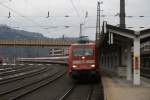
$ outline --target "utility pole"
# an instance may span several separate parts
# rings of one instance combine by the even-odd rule
[[[80,24],[80,32],[79,37],[82,37],[82,28],[83,24]]]
[[[62,38],[64,41],[65,36],[63,33]]]
[[[101,56],[100,51],[100,47],[99,49],[100,45],[100,37],[101,33],[100,30],[101,32],[100,27],[101,27],[100,24],[101,26],[100,19],[101,15],[100,17],[100,12],[101,10],[100,5],[104,3],[101,1],[102,2],[98,2],[97,7],[97,14],[96,27],[96,40],[95,38],[96,42],[96,48],[98,49],[97,58],[98,62],[100,59],[100,54]]]
[[[125,0],[120,0],[120,27],[122,28],[126,28],[125,19],[126,14],[125,13]]]
[[[98,38],[100,34],[100,2],[98,2],[97,9],[97,18],[96,27],[96,31],[97,37],[95,38]]]
[[[100,4],[104,3],[102,2],[98,2],[97,7],[97,15],[96,28],[96,42],[98,42],[100,37],[100,26],[101,28],[100,23],[100,13],[101,9],[100,8]]]

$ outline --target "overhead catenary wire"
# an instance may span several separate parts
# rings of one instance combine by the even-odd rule
[[[129,15],[124,17],[128,17],[131,18],[134,17],[138,17],[142,18],[146,17],[150,17],[150,15]],[[77,13],[78,16],[77,17],[81,16],[79,13],[79,12],[77,8],[73,2],[73,0],[69,0],[71,1],[71,3],[76,10],[76,11],[78,14]],[[112,16],[119,17],[119,12],[118,15],[114,14],[115,15],[106,15],[108,14],[105,15],[100,16],[102,17],[111,17]],[[11,0],[6,0],[8,1],[0,2],[0,4],[6,3],[4,2],[13,1]],[[83,8],[81,7],[80,7],[83,13],[85,13]],[[52,16],[55,17],[65,17],[63,16]],[[95,16],[88,16],[91,17],[97,17]],[[80,0],[78,0],[79,2],[80,4]],[[24,16],[27,17],[29,16]],[[74,17],[76,16],[71,16]],[[41,17],[43,17],[42,15]],[[71,17],[70,15],[69,17]],[[6,5],[5,4],[5,6],[6,6]],[[7,5],[7,7],[8,7],[8,6]],[[9,6],[9,8],[10,8],[10,7]],[[48,10],[48,12],[49,12],[49,11]],[[37,17],[38,17],[38,16],[37,15]]]
[[[18,26],[20,26],[18,22],[13,19],[15,17],[11,17],[11,19],[14,23],[15,21],[16,27],[11,27],[14,28],[21,28]],[[9,18],[8,20],[10,20]]]
[[[63,28],[70,28],[73,27],[71,28],[75,27],[74,28],[79,26],[75,25],[77,26],[73,26],[69,25],[71,26],[67,25],[63,25],[61,26],[42,26],[39,28],[49,29],[53,29],[65,27]],[[127,28],[145,28],[147,27],[141,26],[127,26]],[[22,26],[18,25],[18,22],[17,24],[18,26],[23,27],[37,28],[39,26]],[[97,28],[94,26],[86,26],[83,28]],[[15,20],[14,22],[16,22]],[[101,25],[101,27],[102,27],[102,26]]]
[[[125,17],[129,18],[133,18],[137,17],[142,18],[146,17],[150,17],[150,15],[126,15]],[[100,16],[103,17],[119,17],[119,14],[110,15],[106,15],[104,14]]]
[[[79,6],[79,7],[81,10],[83,14],[83,20],[85,16],[85,14],[84,16],[85,12],[83,6],[81,4],[81,0],[78,0]]]
[[[88,19],[88,13],[87,10],[84,17],[84,21],[83,24],[87,23],[86,22],[87,17]]]
[[[37,23],[33,20],[32,19],[28,18],[29,16],[25,16],[20,13],[9,7],[7,5],[4,5],[4,4],[0,4],[2,6],[10,10],[18,15],[35,24],[37,27],[43,27],[40,24]],[[11,13],[9,12],[8,18],[10,18],[11,17]],[[49,15],[49,11],[48,11],[48,16],[47,17],[50,17],[50,15]],[[70,17],[70,16],[64,16],[64,17]],[[78,16],[80,16],[80,14],[78,13]],[[51,27],[47,28],[47,29],[50,29]],[[70,28],[66,25],[67,27],[66,28]],[[78,12],[76,8],[76,12]],[[75,5],[73,4],[75,8]],[[39,16],[36,16],[39,17]],[[72,2],[73,3],[73,2]],[[42,16],[41,16],[42,17]],[[45,28],[44,28],[45,29]]]
[[[7,0],[3,1],[1,1],[0,4],[11,2],[10,0],[5,1]]]
[[[124,17],[129,18],[150,18],[150,15],[145,16],[147,15],[142,15],[136,16],[128,15]],[[78,17],[79,16],[74,16],[67,14],[69,15],[57,16],[52,15],[54,16],[50,16],[50,15],[49,13],[49,17],[61,17],[59,18],[63,17],[61,18],[65,17],[64,18],[74,17]],[[112,15],[108,15],[102,14],[101,16],[102,18],[106,17],[110,18],[108,17],[118,17],[120,16]],[[43,16],[34,16],[36,15],[30,16],[32,15],[28,16],[22,15],[25,17],[38,17],[45,18],[44,14]],[[88,17],[92,17],[96,18],[96,16],[89,16],[88,14]],[[1,17],[7,17],[5,16],[0,16]],[[20,17],[18,16],[13,16],[16,17]],[[86,13],[88,11],[84,12]],[[46,18],[48,15],[47,13],[47,15]],[[85,15],[86,15],[87,14],[85,14]],[[21,15],[21,17],[22,17],[22,16]],[[84,17],[85,19],[85,16]]]
[[[2,4],[0,4],[2,6],[10,10],[23,18],[29,21],[30,21],[36,25],[41,26],[39,24],[27,17],[23,15],[15,10],[11,8],[6,5]]]
[[[60,25],[58,26],[58,25],[51,25],[51,26],[33,26],[33,25],[29,25],[29,26],[21,26],[21,25],[17,24],[18,27],[17,28],[25,27],[24,28],[38,28],[39,27],[39,28],[43,28],[43,29],[49,30],[49,29],[60,29],[60,28],[63,28],[63,27],[67,29],[67,28],[78,28],[78,25]],[[141,28],[142,29],[142,28],[148,28],[143,26],[128,26],[126,28],[132,29],[131,28]],[[95,26],[85,26],[84,29],[92,29],[92,28],[97,28]],[[16,28],[16,27],[12,27],[12,28]],[[13,17],[11,18],[11,21]],[[9,19],[10,20],[10,19]],[[14,21],[15,21],[15,20]],[[16,22],[15,22],[16,23]],[[58,30],[57,31],[58,31]]]
[[[2,4],[6,2],[1,2],[0,5],[3,6],[3,7],[8,9],[17,14],[19,16],[20,16],[25,19],[33,23],[37,26],[42,27],[40,24],[29,18],[27,17],[29,16],[24,16],[24,15],[20,13],[6,5]],[[11,12],[9,10],[9,13],[8,18],[12,17],[11,14]],[[13,0],[8,0],[11,2]]]
[[[5,8],[9,9],[10,10],[23,18],[33,23],[37,26],[42,27],[41,25],[36,22],[33,20],[23,15],[15,10],[11,8],[6,5],[2,4],[0,4],[2,6]],[[45,28],[44,30],[46,31]],[[42,29],[43,29],[44,28],[42,28]],[[48,31],[48,33],[49,33],[49,32]]]
[[[20,15],[20,13],[16,15],[22,16],[21,17],[23,17],[36,25],[37,27],[42,27],[42,25],[36,22],[33,20],[32,19],[28,18],[29,16],[25,16],[21,14],[21,15]],[[144,15],[140,15],[140,16],[126,16],[127,18],[135,18],[135,17],[139,17],[140,18],[150,17],[150,16],[144,16]],[[115,15],[101,15],[101,17],[112,17],[113,16],[113,17],[119,17],[119,16],[115,16]],[[53,16],[53,17],[64,17],[64,16]],[[88,16],[88,17],[96,17],[96,16]],[[78,12],[79,13],[79,16],[76,16],[79,17],[80,16],[81,17],[80,13]],[[70,16],[70,15],[68,17],[75,17],[75,16]],[[9,15],[12,17],[12,14]],[[35,17],[38,17],[38,16],[35,16]],[[44,16],[41,16],[41,17],[44,17]],[[141,26],[142,29],[143,27]],[[12,11],[13,9],[11,10]],[[72,0],[71,0],[72,1]],[[6,5],[5,6],[6,6]],[[8,6],[7,6],[8,7]],[[6,8],[6,7],[5,8]],[[9,7],[10,8],[10,7]],[[78,10],[77,11],[78,11]],[[14,11],[13,11],[14,12]],[[18,13],[18,12],[17,12]],[[34,17],[34,16],[33,17]],[[67,17],[66,17],[67,18]],[[31,20],[32,20],[32,21]],[[67,26],[67,25],[66,25]],[[68,26],[69,26],[69,25]],[[50,28],[49,29],[50,29]]]
[[[80,15],[78,10],[73,2],[73,0],[68,0],[70,1],[72,6],[80,20],[82,23],[82,19],[81,15]]]

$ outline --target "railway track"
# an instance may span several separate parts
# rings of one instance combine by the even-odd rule
[[[59,98],[59,100],[103,100],[103,95],[100,96],[100,95],[99,91],[96,90],[100,89],[100,90],[102,89],[98,86],[99,84],[96,85],[92,83],[93,84],[83,84],[85,85],[81,84],[83,85],[75,83],[69,90],[68,88],[68,92],[67,90],[64,95]]]
[[[16,70],[21,67],[23,66],[14,66],[8,65],[10,66],[3,65],[5,66],[0,66],[0,73],[3,72],[11,71],[12,70]]]
[[[76,84],[75,84],[62,96],[61,96],[59,100],[65,100],[71,93],[76,86]]]
[[[13,82],[19,80],[21,80],[27,78],[32,77],[36,75],[41,74],[48,71],[49,70],[51,69],[45,68],[38,68],[40,69],[31,70],[33,71],[28,71],[28,72],[17,75],[18,74],[14,75],[13,75],[9,77],[5,77],[1,80],[0,81],[0,85]]]
[[[16,64],[12,65],[13,64],[9,65],[0,65],[0,72],[2,70],[3,71],[8,70],[17,69],[21,67],[27,66],[27,64]]]
[[[33,75],[39,74],[43,72],[46,72],[48,70],[47,67],[42,67],[38,68],[24,72],[18,73],[11,75],[5,76],[0,78],[0,86],[2,84],[6,84],[6,83],[14,81],[25,78],[35,76]]]
[[[22,72],[27,70],[31,70],[37,67],[37,66],[21,65],[12,65],[14,66],[10,65],[5,66],[7,65],[3,66],[0,66],[0,76],[3,76],[12,74]]]
[[[35,72],[31,72],[29,73],[18,77],[10,78],[9,79],[4,81],[0,81],[0,100],[103,100],[102,97],[103,97],[102,93],[100,93],[101,88],[100,83],[95,84],[93,83],[89,83],[85,84],[79,83],[73,81],[67,76],[65,67],[59,65],[55,65],[47,67],[45,65],[45,67],[40,65],[36,70]]]
[[[12,75],[13,74],[25,72],[31,70],[35,69],[35,66],[31,66],[33,67],[22,67],[18,69],[12,69],[8,71],[5,71],[0,73],[0,77],[8,75]]]
[[[11,92],[12,91],[25,87],[38,81],[39,81],[48,76],[48,74],[51,70],[50,68],[47,73],[44,72],[40,74],[38,74],[34,76],[30,77],[17,80],[13,81],[10,83],[0,85],[1,86],[0,91],[0,95],[6,94]],[[3,87],[5,88],[2,88]]]
[[[52,74],[50,71],[50,74],[45,74],[43,75],[44,77],[37,79],[37,80],[23,86],[18,87],[11,90],[5,91],[0,93],[0,100],[2,99],[3,100],[15,100],[20,98],[30,93],[35,91],[40,88],[41,88],[46,85],[51,83],[63,76],[66,72],[67,71],[61,71],[57,69],[58,70],[55,70]]]

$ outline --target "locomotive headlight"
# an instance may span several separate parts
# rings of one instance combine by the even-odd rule
[[[79,67],[76,65],[71,66],[74,68],[75,68]]]
[[[86,57],[82,56],[82,60],[86,59],[84,58]]]
[[[96,66],[93,64],[90,66],[93,68]]]

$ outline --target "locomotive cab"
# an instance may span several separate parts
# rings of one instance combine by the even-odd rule
[[[95,45],[95,43],[86,42],[81,41],[80,43],[72,44],[69,49],[69,74],[73,79],[77,79],[81,77],[92,77],[98,75],[98,70],[99,72],[98,68],[97,55],[97,51]]]

